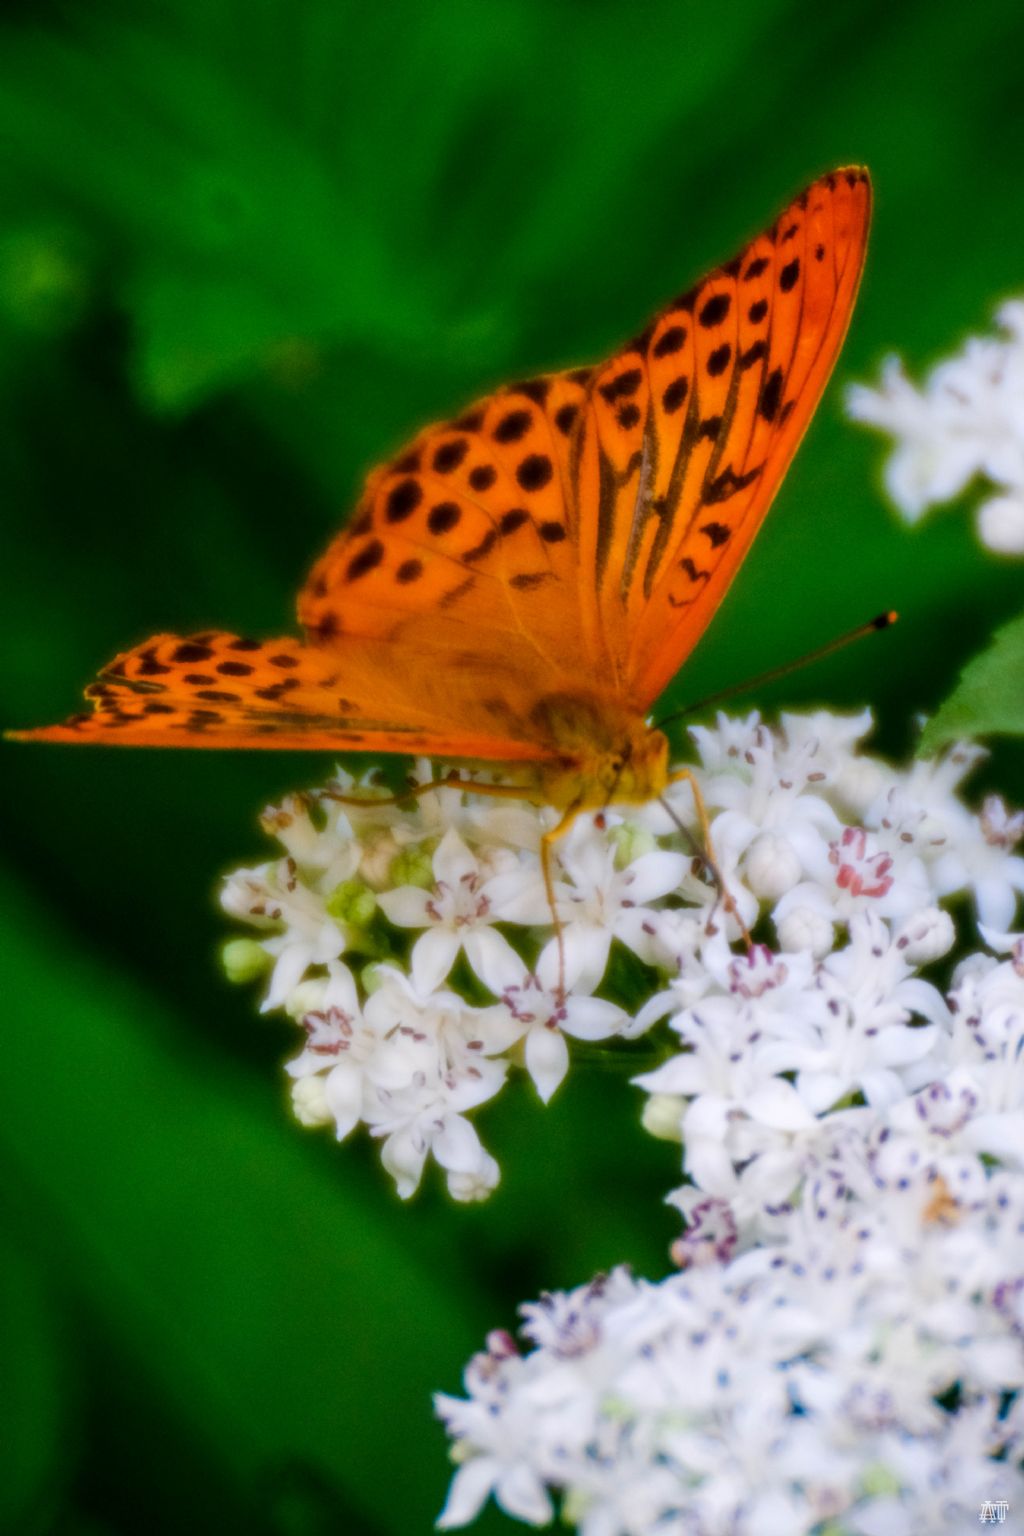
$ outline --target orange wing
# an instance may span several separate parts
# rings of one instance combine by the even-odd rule
[[[729,587],[773,499],[823,391],[848,327],[863,267],[870,211],[870,183],[864,169],[845,169],[818,180],[790,205],[771,228],[659,315],[653,324],[594,377],[584,432],[577,443],[579,505],[595,511],[580,522],[599,595],[600,621],[617,664],[617,682],[631,703],[645,712],[695,646]]]
[[[157,638],[118,658],[88,693],[93,712],[24,737],[146,745],[253,746],[420,752],[501,761],[541,761],[557,756],[544,696],[588,691],[630,711],[644,712],[696,643],[749,547],[817,402],[849,321],[863,259],[870,199],[866,172],[848,169],[816,181],[765,234],[657,317],[640,338],[602,367],[554,374],[501,389],[453,421],[426,429],[394,462],[372,473],[351,523],[315,567],[298,601],[308,640],[257,642],[219,634]]]
[[[339,644],[355,634],[410,648],[447,645],[486,674],[490,655],[514,653],[533,678],[535,694],[586,684],[637,710],[646,711],[706,628],[764,517],[821,394],[848,325],[863,265],[871,199],[867,172],[849,168],[820,179],[793,202],[768,231],[659,315],[638,339],[597,369],[558,374],[501,390],[454,421],[425,430],[399,459],[372,475],[354,519],[315,568],[299,602],[299,617],[318,643]]]
[[[292,637],[260,641],[227,633],[207,632],[188,636],[161,635],[116,658],[86,693],[92,708],[60,725],[9,734],[16,739],[137,746],[279,748],[436,754],[440,756],[507,761],[541,761],[547,756],[542,743],[506,737],[468,724],[441,671],[412,659],[402,682],[357,649],[351,657],[303,645]],[[409,680],[419,685],[415,704],[410,702]],[[487,716],[482,700],[476,713]]]

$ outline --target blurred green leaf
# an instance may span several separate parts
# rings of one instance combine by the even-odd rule
[[[967,664],[955,689],[926,724],[919,747],[919,756],[932,756],[944,746],[956,740],[998,734],[1024,736],[1024,619],[1023,615],[998,631],[989,647]]]
[[[0,1080],[0,1155],[31,1161],[34,1196],[53,1248],[64,1252],[92,1306],[209,1442],[241,1489],[270,1499],[305,1467],[328,1484],[366,1531],[404,1533],[421,1527],[432,1492],[439,1508],[446,1476],[441,1434],[432,1424],[431,1390],[449,1378],[451,1363],[474,1349],[472,1281],[456,1268],[459,1285],[414,1263],[389,1223],[386,1197],[368,1202],[347,1186],[343,1166],[333,1181],[316,1169],[276,1097],[230,1081],[213,1057],[196,1050],[185,1057],[168,1049],[175,1028],[160,1003],[92,962],[3,885],[3,906],[13,916],[0,962],[0,988],[13,1015],[44,1022],[51,1039],[42,1059],[35,1031],[15,1032],[5,1043],[5,1069]],[[40,1382],[28,1384],[42,1402],[36,1434],[46,1442],[49,1381],[44,1319],[13,1275],[14,1328],[32,1327]],[[49,1018],[47,978],[57,960],[63,984],[59,1017]],[[395,1446],[402,1446],[402,1477],[395,1477]]]
[[[16,1244],[12,1233],[0,1234],[0,1404],[0,1529],[26,1536],[52,1530],[52,1522],[69,1469],[67,1437],[67,1368],[62,1331],[52,1304],[50,1279],[36,1260]],[[3,1169],[5,1183],[15,1174],[13,1168]]]

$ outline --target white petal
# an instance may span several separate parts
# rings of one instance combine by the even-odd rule
[[[458,935],[451,930],[441,927],[434,927],[421,934],[413,948],[411,956],[411,977],[417,992],[424,998],[429,997],[449,974],[461,947]]]
[[[631,901],[639,905],[645,905],[668,894],[680,885],[691,861],[683,854],[664,850],[653,850],[636,859],[620,879],[622,892]]]
[[[972,1118],[965,1130],[965,1140],[979,1151],[1019,1167],[1024,1166],[1024,1121],[1018,1112],[1011,1114],[980,1114]]]
[[[525,864],[516,870],[502,873],[487,881],[484,890],[496,920],[527,924],[550,924],[552,917],[539,864]]]
[[[1007,931],[1013,926],[1017,905],[1016,892],[1006,879],[981,879],[975,885],[975,896],[979,924],[1000,931]]]
[[[543,1483],[533,1469],[524,1463],[518,1463],[501,1475],[495,1488],[495,1496],[499,1504],[507,1513],[520,1520],[536,1526],[546,1525],[553,1517],[553,1508]]]
[[[436,1523],[438,1529],[445,1530],[464,1526],[473,1520],[480,1511],[495,1484],[500,1465],[496,1457],[480,1455],[471,1458],[458,1469],[452,1480],[445,1505]]]
[[[618,1033],[628,1021],[628,1016],[616,1005],[600,998],[569,996],[566,1007],[567,1016],[562,1025],[565,1032],[577,1038],[591,1041],[604,1039]]]
[[[324,990],[323,1007],[336,1007],[352,1017],[358,1016],[360,1012],[359,998],[354,978],[349,968],[337,959],[329,963],[329,976]]]
[[[795,1131],[808,1129],[815,1124],[815,1116],[811,1114],[793,1085],[784,1079],[773,1078],[754,1089],[745,1101],[744,1107],[752,1118],[767,1126],[784,1131]]]
[[[606,970],[612,937],[608,929],[589,924],[578,923],[569,925],[564,932],[566,985],[588,993],[598,986]]]
[[[381,1155],[382,1164],[390,1175],[395,1179],[397,1191],[401,1199],[408,1199],[418,1188],[426,1156],[426,1148],[418,1134],[408,1128],[388,1136],[384,1143]]]
[[[361,1070],[347,1062],[332,1069],[324,1081],[324,1097],[336,1126],[337,1140],[342,1140],[360,1120],[363,1100],[363,1078]]]
[[[569,1065],[568,1048],[560,1030],[542,1027],[531,1029],[526,1037],[525,1050],[525,1064],[543,1102],[548,1103],[564,1077]]]
[[[421,888],[413,886],[402,886],[392,891],[380,893],[377,902],[390,922],[398,927],[427,928],[433,921],[426,908],[430,899],[429,893]]]
[[[500,997],[507,988],[521,983],[524,975],[524,964],[504,936],[491,927],[482,926],[466,931],[463,942],[467,959],[474,972],[495,995]]]
[[[261,1006],[261,1012],[266,1012],[285,1004],[290,994],[299,983],[312,960],[314,945],[308,941],[286,943],[275,965],[267,995]]]
[[[485,1155],[477,1134],[471,1123],[459,1115],[451,1114],[445,1116],[441,1132],[433,1139],[432,1150],[435,1158],[442,1166],[451,1171],[467,1173],[475,1171],[481,1164]]]
[[[897,1025],[881,1030],[873,1043],[873,1053],[879,1064],[888,1067],[897,1067],[917,1061],[928,1054],[937,1042],[939,1031],[935,1025],[926,1025],[914,1027]]]
[[[433,860],[434,877],[453,888],[457,886],[463,877],[475,873],[478,867],[476,859],[467,847],[455,828],[451,826],[445,834],[435,852]]]
[[[850,1085],[848,1079],[837,1074],[826,1072],[798,1072],[796,1082],[797,1091],[804,1102],[816,1114],[821,1114],[830,1109],[849,1089]]]

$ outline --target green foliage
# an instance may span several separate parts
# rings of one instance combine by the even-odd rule
[[[925,726],[919,749],[921,756],[932,756],[944,746],[958,739],[1002,734],[1016,736],[1024,735],[1024,615],[1005,626],[996,634],[990,646],[967,663],[955,689]]]
[[[913,715],[935,710],[967,659],[1020,608],[1021,567],[991,559],[955,511],[909,534],[882,503],[879,440],[842,422],[839,388],[897,347],[918,367],[987,321],[997,299],[1020,288],[1024,224],[1021,10],[1009,0],[825,6],[806,0],[737,0],[729,6],[614,0],[401,0],[375,7],[349,0],[168,0],[162,4],[10,7],[0,25],[0,479],[3,485],[2,724],[37,724],[66,714],[99,663],[151,632],[220,623],[267,635],[287,627],[298,582],[377,458],[501,379],[597,357],[766,220],[792,191],[830,164],[863,159],[877,180],[877,216],[864,291],[836,379],[754,553],[713,628],[662,707],[678,706],[809,649],[891,605],[904,615],[896,629],[772,687],[751,703],[875,706],[883,745],[906,752]],[[309,1536],[429,1530],[448,1471],[428,1393],[456,1389],[463,1360],[488,1327],[512,1324],[516,1302],[623,1260],[657,1275],[678,1225],[659,1202],[678,1175],[678,1150],[639,1131],[634,1052],[616,1072],[587,1064],[544,1110],[528,1087],[485,1109],[481,1126],[505,1173],[487,1209],[452,1209],[435,1184],[400,1208],[368,1151],[302,1130],[288,1118],[279,1062],[296,1047],[293,1025],[258,1018],[253,988],[228,986],[217,953],[229,930],[209,896],[221,870],[266,855],[255,817],[274,795],[321,781],[330,764],[312,755],[133,754],[5,746],[0,1177],[10,1220],[2,1249],[2,1527],[34,1532],[153,1532]],[[1007,746],[992,769],[1010,798],[1024,796]],[[626,996],[638,981],[619,960],[615,983]]]

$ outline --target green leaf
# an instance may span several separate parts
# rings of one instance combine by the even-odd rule
[[[0,1480],[0,1529],[30,1534],[51,1529],[57,1493],[68,1470],[64,1404],[66,1340],[60,1339],[45,1273],[29,1254],[16,1247],[10,1233],[0,1238],[0,1357],[4,1362],[0,1378],[0,1442],[4,1472]]]
[[[189,1421],[244,1497],[264,1488],[272,1502],[301,1468],[334,1494],[346,1513],[345,1530],[400,1533],[427,1529],[441,1504],[448,1475],[441,1431],[432,1418],[431,1390],[452,1385],[482,1332],[472,1275],[453,1257],[441,1272],[412,1256],[395,1226],[383,1175],[367,1194],[355,1176],[356,1148],[318,1160],[316,1141],[290,1122],[279,1097],[227,1072],[215,1054],[183,1044],[187,1030],[157,999],[77,950],[73,940],[0,881],[3,907],[12,917],[0,965],[6,1017],[20,1023],[6,1035],[0,1090],[0,1167],[32,1168],[36,1221],[92,1309],[178,1416]],[[23,1284],[13,1326],[27,1334],[30,1291]],[[20,1396],[41,1398],[43,1386],[29,1381]],[[59,1005],[51,981],[56,965],[62,978]],[[46,1451],[41,1422],[35,1461]],[[396,1447],[401,1447],[401,1476],[395,1476]]]
[[[959,739],[993,734],[1024,735],[1024,614],[997,632],[990,647],[972,659],[964,669],[956,688],[926,725],[919,748],[919,756],[931,756],[948,743]]]

